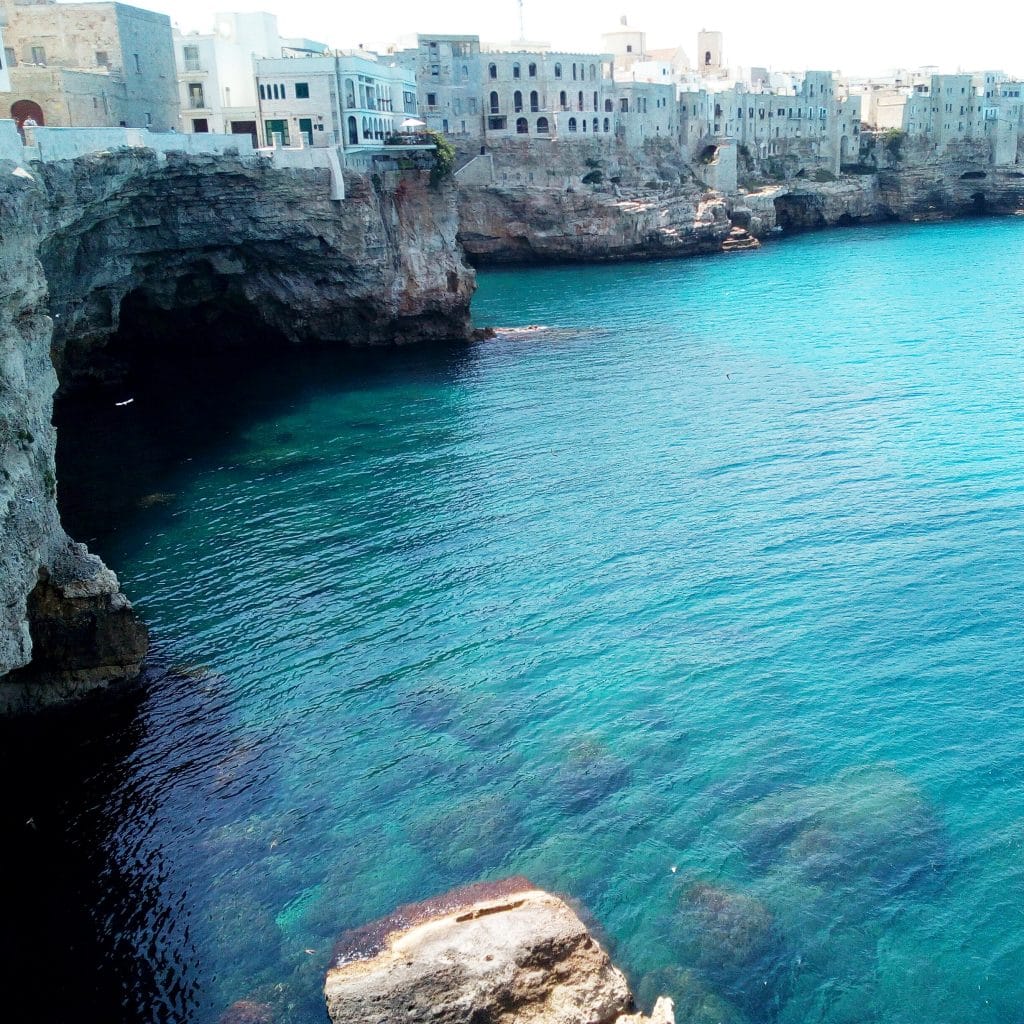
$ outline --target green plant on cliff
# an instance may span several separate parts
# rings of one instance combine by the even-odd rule
[[[435,131],[429,131],[425,133],[430,136],[435,146],[434,165],[430,173],[430,183],[435,185],[452,175],[456,160],[456,150],[442,133]]]
[[[890,129],[883,134],[883,145],[886,151],[894,162],[899,162],[902,155],[902,147],[906,137],[906,133],[899,129]]]
[[[600,185],[603,181],[603,171],[594,169],[590,171],[581,178],[583,184]]]

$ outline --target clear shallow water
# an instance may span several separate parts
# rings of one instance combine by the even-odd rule
[[[583,901],[647,1004],[662,990],[677,997],[681,1022],[1017,1022],[1024,1014],[1024,695],[1024,439],[1022,427],[1024,223],[981,221],[811,235],[734,258],[482,274],[474,311],[478,323],[557,325],[557,335],[459,348],[321,358],[190,401],[154,392],[77,432],[62,477],[72,518],[119,573],[173,671],[154,675],[114,778],[81,813],[109,822],[98,843],[109,885],[96,913],[111,945],[149,965],[151,987],[130,992],[147,1019],[210,1022],[234,999],[270,1000],[287,1021],[320,1021],[320,974],[339,931],[464,881],[516,872]],[[129,458],[109,444],[111,426],[126,440]]]

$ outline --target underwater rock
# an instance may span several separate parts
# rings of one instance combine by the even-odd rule
[[[489,1024],[675,1024],[671,1000],[660,999],[651,1018],[635,1012],[627,981],[566,902],[533,887],[527,879],[518,876],[498,882],[480,883],[419,904],[403,907],[388,917],[344,935],[336,947],[324,988],[328,1012],[333,1024],[393,1024],[397,1022],[447,1024],[485,1021]]]
[[[273,1013],[272,1008],[269,1004],[248,1000],[238,1000],[226,1009],[219,1019],[219,1024],[273,1024]]]
[[[701,883],[691,887],[685,894],[680,911],[681,938],[699,968],[718,983],[731,987],[742,984],[753,976],[762,973],[778,947],[779,939],[773,916],[766,906],[753,897],[710,884]]]
[[[941,823],[931,807],[908,779],[883,767],[846,772],[829,783],[784,790],[754,803],[740,814],[735,823],[739,843],[755,865],[765,869],[780,865],[795,867],[807,882],[847,896],[854,892],[859,900],[884,898],[941,877],[949,856]]]
[[[490,792],[455,804],[431,816],[414,829],[413,839],[437,864],[462,878],[498,866],[507,854],[518,845],[521,839],[521,811],[505,793]]]
[[[686,1024],[747,1024],[747,1019],[740,1009],[712,991],[700,981],[693,970],[670,966],[650,972],[643,977],[638,987],[637,996],[641,1005],[648,1005],[663,997],[663,993],[672,999],[677,1018]]]
[[[627,763],[596,739],[585,739],[572,746],[565,762],[555,776],[552,787],[557,802],[564,811],[574,813],[585,811],[628,784],[630,777],[630,769]]]

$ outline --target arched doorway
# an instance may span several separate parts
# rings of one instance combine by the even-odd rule
[[[349,116],[347,121],[348,133],[348,145],[358,145],[359,142],[357,122],[355,116]]]
[[[11,116],[16,122],[18,129],[21,130],[25,121],[31,118],[40,126],[45,125],[45,118],[41,107],[35,101],[23,99],[14,102],[10,109]]]

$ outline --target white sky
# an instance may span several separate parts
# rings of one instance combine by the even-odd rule
[[[864,0],[850,5],[840,0],[737,0],[701,7],[709,10],[705,24],[681,2],[606,0],[524,0],[526,37],[567,49],[597,50],[601,32],[612,28],[625,13],[631,25],[648,31],[648,47],[682,46],[693,61],[696,32],[703,27],[725,33],[725,57],[731,65],[766,66],[776,70],[828,69],[851,74],[932,65],[947,71],[993,69],[1024,74],[1024,1],[990,0],[976,8],[949,0]],[[311,37],[334,47],[379,46],[411,33],[447,32],[479,35],[487,42],[518,38],[518,4],[513,0],[400,0],[355,4],[342,0],[270,0],[212,4],[207,0],[128,0],[140,6],[165,12],[185,30],[211,31],[214,10],[266,10],[278,15],[282,35]]]

